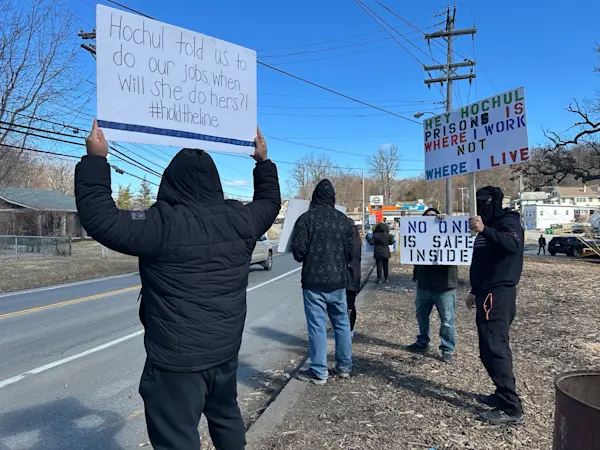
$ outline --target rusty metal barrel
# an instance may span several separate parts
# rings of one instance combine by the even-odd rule
[[[564,373],[555,378],[556,397],[554,431],[553,442],[553,450],[600,450],[600,371],[580,371]]]

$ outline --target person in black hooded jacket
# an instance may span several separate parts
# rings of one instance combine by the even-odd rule
[[[373,235],[371,237],[367,237],[368,242],[374,247],[374,259],[376,260],[377,272],[377,284],[381,283],[382,279],[384,283],[388,283],[389,269],[389,261],[391,254],[389,246],[394,244],[395,238],[390,234],[388,225],[385,223],[379,223],[375,228]]]
[[[481,360],[497,389],[494,394],[478,396],[479,401],[495,409],[482,413],[482,419],[494,425],[513,424],[524,423],[521,401],[516,391],[512,354],[509,344],[509,330],[516,313],[516,286],[520,280],[523,265],[524,233],[518,213],[502,208],[503,193],[498,187],[487,186],[477,191],[477,216],[470,219],[471,229],[478,233],[474,245],[472,261],[470,269],[471,292],[466,301],[468,307],[475,308]]]
[[[245,448],[245,428],[237,402],[237,365],[246,313],[246,293],[251,255],[257,240],[273,224],[281,205],[277,168],[267,157],[266,143],[259,130],[255,140],[254,201],[244,206],[240,202],[225,200],[216,166],[209,154],[201,150],[184,149],[175,156],[163,174],[156,203],[147,211],[126,211],[117,209],[111,194],[110,166],[107,161],[108,146],[95,120],[92,131],[86,142],[88,156],[84,156],[75,171],[75,192],[79,219],[89,235],[108,248],[139,258],[139,270],[142,283],[140,317],[145,329],[144,342],[147,354],[139,389],[144,402],[149,437],[154,449],[197,450],[200,446],[198,426],[202,412],[206,415],[213,443],[218,450],[236,450]]]
[[[295,260],[302,263],[302,282],[304,302],[308,331],[310,366],[308,370],[298,372],[298,379],[320,385],[326,384],[328,378],[327,361],[327,337],[326,324],[328,315],[335,333],[336,359],[338,374],[344,378],[348,378],[352,369],[352,350],[350,324],[347,312],[346,292],[348,263],[353,259],[354,235],[353,227],[343,213],[335,209],[335,191],[331,181],[324,179],[316,185],[308,212],[299,217],[295,224],[292,239],[292,250]]]

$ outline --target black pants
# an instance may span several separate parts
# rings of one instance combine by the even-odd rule
[[[512,354],[509,343],[509,330],[516,313],[516,288],[512,287],[485,293],[477,296],[476,301],[476,319],[478,330],[480,353],[481,360],[496,388],[496,394],[502,403],[501,410],[511,414],[522,414],[522,405],[516,390],[516,386],[513,368]]]
[[[147,360],[142,374],[139,391],[144,401],[147,427],[150,440],[154,450],[196,450],[200,448],[199,422],[202,414],[206,416],[211,437],[217,450],[243,450],[245,446],[245,427],[237,401],[237,358],[220,366],[200,372],[171,372],[160,369]]]
[[[382,281],[382,278],[386,280],[388,279],[389,267],[389,260],[387,259],[378,259],[376,260],[377,270],[377,277],[378,281]]]
[[[357,295],[357,291],[346,290],[347,298],[347,308],[350,321],[350,328],[353,332],[356,321],[357,314],[356,311],[355,303]]]
[[[545,256],[546,252],[546,246],[544,245],[540,245],[538,251],[538,256],[543,249],[543,253]]]

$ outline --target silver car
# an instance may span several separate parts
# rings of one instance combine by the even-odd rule
[[[273,265],[273,249],[272,245],[266,236],[262,236],[257,242],[251,258],[251,264],[259,264],[266,270],[271,270]]]

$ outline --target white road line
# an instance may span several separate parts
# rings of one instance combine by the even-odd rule
[[[5,380],[0,381],[0,388],[10,385],[22,380],[28,376],[40,373],[49,370],[53,368],[81,358],[94,353],[113,346],[143,334],[143,329],[138,331],[114,340],[77,354],[36,368]]]
[[[85,351],[59,360],[33,369],[10,378],[0,381],[0,389],[7,386],[14,384],[24,379],[29,376],[41,373],[56,367],[84,357],[97,352],[111,347],[144,334],[144,330],[140,330],[130,334],[95,347]],[[298,271],[302,268],[297,268],[284,274],[269,280],[247,289],[247,293],[281,279]]]
[[[53,290],[83,285],[100,282],[106,281],[138,275],[138,272],[133,272],[131,273],[125,274],[87,280],[45,287],[33,289],[18,291],[2,294],[0,294],[0,299],[11,296],[22,295]]]

